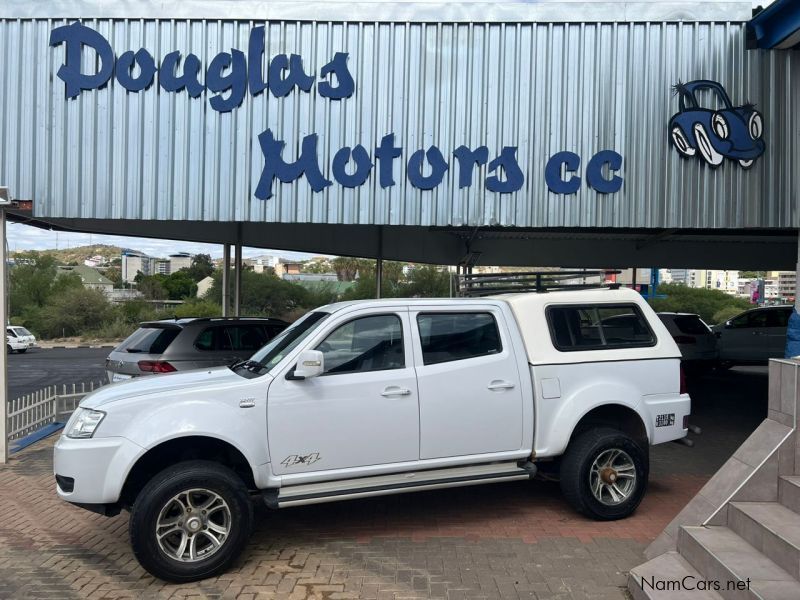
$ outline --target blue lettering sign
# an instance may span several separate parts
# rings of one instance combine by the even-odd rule
[[[562,179],[562,165],[565,167],[567,172],[576,172],[580,165],[580,157],[576,154],[571,152],[563,151],[557,153],[550,158],[545,169],[545,180],[550,192],[558,194],[575,194],[579,190],[581,182],[581,178],[577,176],[572,176],[567,180]]]
[[[379,183],[382,188],[390,187],[395,185],[393,174],[393,163],[394,159],[401,156],[402,148],[394,146],[394,133],[383,136],[380,144],[375,151],[376,159],[380,161],[379,170]]]
[[[274,57],[270,63],[268,75],[268,85],[271,92],[275,97],[286,97],[296,85],[300,90],[307,91],[311,89],[315,78],[306,74],[303,69],[301,56],[293,54],[288,58],[283,54],[279,54]],[[288,74],[284,76],[283,73],[288,70]]]
[[[318,90],[321,96],[333,99],[341,99],[350,97],[353,94],[355,87],[354,81],[347,67],[348,53],[337,52],[332,60],[321,68],[320,73],[321,78],[324,78],[331,74],[335,76],[338,86],[334,87],[327,81],[322,81],[319,83]]]
[[[179,77],[177,74],[177,68],[181,58],[180,52],[175,51],[166,55],[159,70],[159,84],[166,92],[179,92],[185,88],[191,97],[198,97],[205,88],[199,81],[199,76],[201,65],[199,58],[193,54],[188,54],[183,62],[183,73]]]
[[[505,175],[505,181],[501,181],[497,175],[486,177],[486,187],[488,190],[500,193],[512,193],[521,189],[524,183],[524,177],[516,159],[516,147],[508,146],[502,148],[501,155],[489,163],[489,172],[494,172],[501,167]]]
[[[288,183],[297,179],[304,174],[313,191],[317,192],[332,184],[332,182],[324,178],[320,171],[317,156],[317,142],[318,136],[314,134],[308,135],[303,138],[300,155],[294,163],[286,163],[282,157],[282,152],[285,145],[284,141],[275,139],[271,130],[269,128],[258,136],[265,162],[261,177],[254,194],[258,199],[266,200],[272,197],[272,182],[277,177],[282,183]]]
[[[435,146],[431,146],[427,152],[420,150],[415,151],[408,160],[408,171],[407,175],[409,180],[414,187],[424,190],[432,189],[440,184],[448,168],[448,164],[445,160],[440,150]],[[423,162],[423,157],[426,157],[431,166],[431,174],[427,176],[422,176]]]
[[[108,82],[112,75],[115,63],[113,51],[107,40],[99,33],[76,22],[70,25],[57,27],[51,31],[50,40],[50,45],[55,46],[66,43],[66,60],[57,73],[58,77],[63,80],[66,86],[66,94],[68,98],[73,98],[79,95],[82,90],[100,89]],[[85,74],[81,72],[81,59],[83,46],[91,47],[96,53],[99,59],[100,68],[95,74]]]
[[[373,165],[366,149],[361,145],[357,145],[352,151],[352,156],[356,166],[355,171],[351,174],[346,173],[346,166],[350,158],[351,150],[348,146],[338,150],[333,159],[332,166],[333,175],[337,182],[346,187],[352,188],[360,186],[367,180]]]
[[[608,165],[609,172],[618,171],[622,165],[622,156],[616,152],[608,150],[604,150],[595,154],[590,160],[587,167],[586,175],[589,186],[598,192],[604,194],[614,193],[620,190],[623,182],[622,178],[616,175],[609,179],[604,178],[602,170],[604,165]]]
[[[213,109],[222,112],[228,112],[242,104],[246,90],[246,79],[247,67],[245,55],[240,51],[233,49],[230,54],[223,52],[216,55],[209,66],[206,76],[206,86],[209,91],[215,92],[224,92],[231,90],[227,98],[223,98],[222,93],[217,94],[211,97],[210,104]]]
[[[487,146],[481,146],[474,150],[470,150],[467,146],[463,145],[455,149],[453,153],[456,157],[459,163],[459,188],[470,187],[472,184],[472,178],[473,170],[476,165],[485,165],[488,161],[488,156],[489,152]]]
[[[153,82],[156,71],[155,61],[150,53],[146,50],[142,48],[134,54],[131,50],[122,54],[117,61],[116,70],[116,78],[124,88],[131,92],[138,92],[150,86]],[[131,72],[135,63],[139,65],[140,73],[138,77],[134,78]]]

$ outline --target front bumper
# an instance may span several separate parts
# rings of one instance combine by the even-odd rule
[[[144,448],[122,437],[79,439],[72,439],[62,436],[54,446],[54,474],[64,481],[71,481],[73,490],[64,489],[57,483],[56,490],[59,497],[69,502],[81,505],[112,504],[117,502],[129,470],[139,456],[144,453]]]

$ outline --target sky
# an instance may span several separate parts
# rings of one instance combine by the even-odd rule
[[[200,253],[209,254],[214,258],[222,258],[222,245],[145,238],[49,231],[22,224],[9,222],[7,226],[8,247],[10,251],[57,249],[63,249],[94,244],[105,244],[138,250],[157,257],[165,256],[177,252]],[[312,254],[256,248],[243,248],[243,256],[247,257],[268,254],[296,260],[304,260],[320,254]]]

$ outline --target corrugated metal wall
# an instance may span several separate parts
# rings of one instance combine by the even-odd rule
[[[16,198],[33,199],[36,216],[52,217],[434,225],[495,225],[529,227],[674,227],[681,228],[798,227],[798,138],[798,53],[746,51],[743,23],[530,24],[412,24],[266,22],[267,54],[301,54],[306,70],[315,73],[339,51],[347,51],[357,90],[351,98],[337,102],[297,90],[284,98],[247,95],[241,107],[223,115],[211,109],[205,92],[200,98],[165,92],[155,85],[138,94],[126,92],[117,82],[67,101],[63,82],[54,75],[64,60],[65,46],[49,47],[50,30],[66,21],[0,20],[0,183],[8,184]],[[721,81],[736,106],[752,100],[764,114],[767,151],[748,172],[729,162],[713,171],[696,160],[682,160],[668,143],[667,121],[678,109],[670,88],[674,82],[703,78]],[[335,184],[315,194],[305,181],[276,185],[274,198],[263,202],[253,195],[264,162],[256,136],[268,127],[287,143],[284,158],[294,158],[303,135],[316,132],[320,137],[319,160],[330,180],[330,160],[338,148],[362,144],[371,151],[385,134],[395,132],[404,158],[395,162],[395,187],[380,189],[376,169],[362,187],[350,190]],[[85,20],[109,40],[116,54],[146,46],[158,61],[171,50],[196,53],[206,67],[216,53],[236,48],[246,52],[250,28],[262,22],[221,21]],[[585,165],[596,151],[614,149],[624,156],[622,191],[605,197],[583,185],[577,195],[565,196],[548,193],[543,174],[548,157],[562,149],[579,153]],[[460,145],[487,145],[493,158],[504,145],[514,145],[526,179],[523,190],[506,196],[484,190],[485,167],[471,188],[457,189],[458,169],[451,152]],[[442,185],[428,192],[411,187],[405,175],[405,162],[413,151],[436,144],[452,164]]]

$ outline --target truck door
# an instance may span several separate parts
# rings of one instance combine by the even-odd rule
[[[520,377],[502,313],[493,306],[466,311],[416,310],[410,312],[414,339],[414,350],[420,405],[420,458],[425,459],[494,453],[519,450],[522,446],[523,410]]]
[[[270,386],[268,400],[268,437],[273,472],[280,475],[307,472],[335,470],[419,460],[419,420],[417,386],[410,341],[410,326],[406,309],[394,310],[388,307],[366,311],[329,323],[308,348],[322,351],[324,358],[324,374],[307,380],[286,380],[285,373],[280,373]]]

